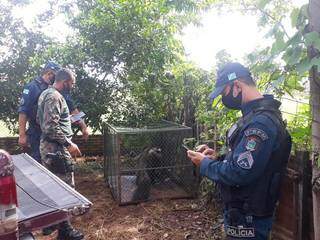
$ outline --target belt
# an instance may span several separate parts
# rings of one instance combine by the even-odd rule
[[[237,202],[232,202],[226,203],[224,204],[226,209],[234,208],[246,211],[246,210],[250,209],[249,208],[248,204],[241,201]]]
[[[58,144],[62,145],[60,143],[55,140],[49,139],[51,138],[41,136],[41,139],[48,142]]]
[[[48,137],[43,137],[42,135],[41,139],[48,142],[57,144],[62,146],[64,145],[55,140],[51,139]]]
[[[224,206],[225,206],[225,210],[236,209],[237,209],[242,212],[242,213],[247,214],[254,216],[254,218],[258,219],[262,219],[271,217],[274,215],[272,214],[267,214],[262,216],[260,215],[255,214],[254,211],[250,210],[250,208],[248,204],[244,202],[234,202],[230,203],[225,203]]]

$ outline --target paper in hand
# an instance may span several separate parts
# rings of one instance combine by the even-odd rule
[[[78,113],[70,116],[71,122],[73,123],[81,120],[86,114],[85,113],[81,111],[81,112]]]

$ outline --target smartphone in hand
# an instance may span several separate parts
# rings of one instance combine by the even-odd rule
[[[191,150],[189,147],[184,144],[182,144],[182,146],[186,151]]]

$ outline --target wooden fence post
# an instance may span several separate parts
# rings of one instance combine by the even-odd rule
[[[297,167],[301,177],[298,186],[298,200],[297,211],[299,219],[298,220],[298,229],[296,239],[299,240],[303,240],[310,239],[310,225],[311,227],[310,218],[310,203],[309,198],[310,200],[312,195],[311,189],[311,185],[312,171],[310,157],[310,153],[306,151],[296,151],[296,157]]]
[[[310,153],[305,151],[296,151],[294,156],[289,161],[287,169],[287,173],[284,178],[281,188],[281,194],[276,214],[275,222],[273,228],[273,238],[279,240],[309,240],[313,239],[312,208],[312,185],[311,187],[312,170],[310,157]]]

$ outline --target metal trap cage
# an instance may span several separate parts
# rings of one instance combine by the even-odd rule
[[[104,174],[113,196],[119,205],[123,205],[151,200],[167,198],[186,198],[195,197],[197,193],[198,183],[198,175],[196,169],[190,160],[187,158],[186,149],[182,146],[184,138],[188,138],[192,136],[192,129],[181,125],[166,121],[141,128],[129,128],[117,127],[107,124],[104,127]]]

